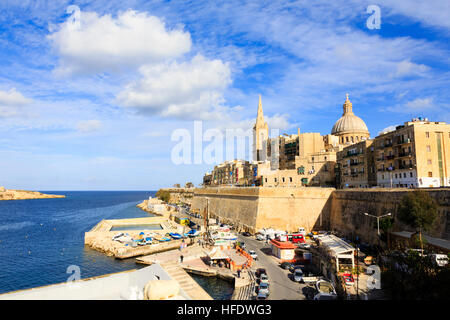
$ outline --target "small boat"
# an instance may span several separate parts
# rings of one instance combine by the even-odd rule
[[[197,230],[193,229],[191,230],[187,233],[185,235],[190,237],[194,237],[199,235],[200,232]]]
[[[169,236],[173,238],[174,239],[180,239],[183,237],[178,233],[169,233]]]
[[[171,238],[164,236],[158,235],[153,238],[154,239],[160,242],[166,242],[171,240]]]

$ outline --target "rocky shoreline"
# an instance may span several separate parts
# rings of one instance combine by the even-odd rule
[[[0,187],[0,201],[3,200],[20,200],[37,199],[58,198],[65,198],[65,195],[58,195],[44,194],[40,192],[35,191],[17,190],[10,190],[3,188],[5,187]]]

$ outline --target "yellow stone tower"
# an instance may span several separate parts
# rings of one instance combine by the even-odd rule
[[[268,124],[264,121],[263,108],[262,109],[261,95],[259,95],[259,102],[256,122],[253,128],[253,160],[260,161],[265,160],[267,156],[267,145],[269,136],[268,129]]]

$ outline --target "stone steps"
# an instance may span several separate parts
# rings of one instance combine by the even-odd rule
[[[169,261],[171,262],[167,262],[160,264],[170,276],[172,279],[177,281],[182,289],[194,300],[212,300],[208,293],[205,292],[196,281],[192,279],[186,271],[184,271],[178,263],[174,261]]]

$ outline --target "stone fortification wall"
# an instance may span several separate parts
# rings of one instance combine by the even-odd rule
[[[404,195],[414,190],[408,189],[362,189],[358,190],[337,190],[332,194],[331,219],[331,229],[348,235],[352,234],[357,236],[366,241],[373,242],[377,241],[376,219],[364,215],[365,212],[373,215],[380,216],[389,213],[396,215],[400,202]],[[431,231],[427,234],[433,237],[450,239],[450,221],[448,218],[450,215],[450,189],[425,189],[438,203],[438,216]],[[393,231],[415,231],[403,224],[396,219]]]
[[[170,193],[170,203],[180,203],[180,202],[184,203],[191,204],[193,198],[194,192],[194,188],[165,188],[161,190],[169,191]]]
[[[334,189],[330,188],[279,188],[262,187],[258,188],[211,188],[195,189],[192,204],[192,209],[204,212],[208,200],[210,216],[215,217],[226,223],[232,223],[240,229],[254,232],[263,228],[271,228],[286,230],[290,232],[298,230],[298,227],[305,227],[308,231],[316,228],[325,229],[329,228],[330,196]]]
[[[208,198],[210,217],[217,217],[221,222],[233,224],[241,230],[255,232],[265,227],[290,231],[296,231],[298,227],[304,227],[307,231],[314,230],[333,230],[348,236],[358,236],[364,241],[375,243],[377,239],[377,234],[375,226],[376,219],[365,216],[364,212],[374,215],[383,215],[390,212],[395,216],[402,197],[412,189],[356,189],[338,190],[331,188],[302,187],[298,188],[280,187],[251,187],[247,188],[233,187],[216,187],[214,188],[178,189],[171,189],[171,199],[189,199],[192,210],[204,214]],[[427,234],[431,236],[450,240],[450,189],[445,187],[440,189],[425,189],[437,202],[439,206],[439,214],[432,231]],[[415,231],[396,220],[393,231]]]

